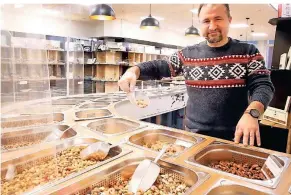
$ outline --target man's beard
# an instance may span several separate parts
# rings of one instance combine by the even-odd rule
[[[223,40],[222,34],[219,32],[218,31],[219,35],[216,37],[211,37],[211,39],[208,35],[206,38],[206,40],[210,43],[217,43]]]

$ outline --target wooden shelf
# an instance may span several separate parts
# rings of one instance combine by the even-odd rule
[[[90,80],[93,80],[91,81],[102,82],[118,82],[118,80],[109,80],[95,79],[94,78]]]
[[[64,63],[48,63],[48,65],[67,65]]]
[[[36,48],[22,47],[13,47],[12,45],[12,48],[17,49],[24,49],[39,50],[54,51],[66,51],[63,49],[52,49],[40,48]]]
[[[50,78],[50,80],[66,80],[66,78]]]

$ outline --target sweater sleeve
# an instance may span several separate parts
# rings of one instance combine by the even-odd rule
[[[263,57],[260,53],[258,49],[253,45],[250,45],[249,60],[249,62],[247,66],[247,85],[249,92],[250,98],[250,102],[257,101],[261,102],[264,106],[265,111],[271,101],[273,97],[274,91],[274,87],[271,81],[270,77],[270,73],[271,73],[265,66],[265,62]]]
[[[157,79],[158,80],[164,77],[172,77],[176,76],[181,73],[182,69],[182,65],[181,56],[180,52],[176,52],[170,56],[166,59],[160,60],[154,60],[141,63],[137,65],[140,69],[140,78],[138,78],[142,80],[146,80]]]

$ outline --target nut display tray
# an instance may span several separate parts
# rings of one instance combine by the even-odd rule
[[[62,98],[60,99],[52,100],[52,104],[55,105],[75,105],[85,102],[85,100],[80,99],[66,98]]]
[[[29,115],[21,116],[6,118],[1,118],[1,128],[20,128],[27,127],[38,126],[51,123],[51,114],[36,114],[34,115]],[[62,113],[53,113],[53,119],[54,123],[59,123],[64,121],[64,114]]]
[[[45,149],[13,159],[1,163],[1,194],[13,194],[19,190],[26,191],[33,193],[43,189],[60,183],[84,173],[116,159],[131,152],[128,150],[117,146],[111,149],[107,157],[102,161],[97,161],[88,165],[87,163],[93,161],[77,161],[75,160],[80,159],[79,154],[72,150],[76,147],[85,147],[92,143],[98,142],[99,140],[92,138],[73,138],[75,139],[70,139],[56,145],[56,147],[52,147]],[[17,173],[15,177],[12,181],[5,181],[4,179],[8,169],[12,164],[15,168]],[[70,158],[69,161],[65,159],[63,158]],[[77,166],[74,169],[73,164]],[[17,183],[17,179],[21,180]],[[23,179],[18,178],[18,177],[23,177]]]
[[[250,182],[267,187],[274,188],[278,185],[281,175],[278,176],[269,180],[265,179],[266,180],[251,179],[230,173],[220,170],[215,169],[208,167],[209,164],[214,162],[221,161],[228,161],[238,163],[243,163],[241,164],[247,163],[251,165],[257,165],[262,166],[270,154],[258,151],[233,145],[215,141],[201,150],[197,153],[190,157],[186,161],[187,163],[192,164],[196,166],[201,166],[205,168],[214,170],[214,171],[234,177]],[[290,162],[289,158],[283,156],[279,156],[280,161],[284,166],[284,170],[289,166]]]
[[[87,126],[91,131],[96,132],[106,137],[115,136],[119,135],[132,131],[145,127],[147,126],[143,125],[140,125],[140,123],[135,122],[128,120],[120,118],[105,118],[107,119],[102,119],[92,122],[88,123]]]
[[[204,195],[274,195],[274,194],[270,192],[271,193],[261,191],[258,189],[251,188],[240,184],[235,182],[223,179],[220,179],[217,183],[212,186],[211,189]]]
[[[77,135],[77,131],[73,128],[68,126],[69,125],[50,125],[46,126],[43,126],[25,129],[21,129],[12,131],[2,132],[1,137],[1,146],[2,152],[6,152],[21,149],[28,147],[34,146],[41,143],[54,129],[60,129],[58,130],[63,131],[67,130],[61,138],[61,139],[65,139],[73,137]]]
[[[107,102],[95,102],[93,103],[89,103],[83,104],[78,107],[80,109],[84,109],[99,108],[103,108],[111,104]]]
[[[163,129],[155,129],[153,130],[146,130],[139,133],[137,133],[129,137],[129,144],[130,144],[141,149],[148,150],[152,152],[158,153],[158,151],[156,150],[145,147],[145,145],[152,145],[159,142],[165,142],[170,144],[174,144],[176,143],[180,145],[184,145],[186,147],[183,151],[175,153],[174,155],[169,155],[165,152],[164,156],[173,157],[177,157],[187,150],[191,147],[200,143],[206,139],[196,136],[194,136],[176,132],[174,131]]]
[[[81,120],[86,120],[95,119],[111,117],[113,116],[111,112],[107,109],[89,109],[87,110],[83,110],[75,112],[75,119],[76,121]]]
[[[84,179],[76,182],[57,191],[50,193],[56,195],[60,194],[83,195],[93,194],[94,188],[106,188],[110,186],[114,186],[117,182],[121,182],[123,180],[128,180],[133,174],[135,170],[139,163],[145,159],[153,160],[153,157],[142,156],[144,157],[138,156],[140,157],[126,159],[121,162],[110,167]],[[179,180],[185,184],[189,187],[185,194],[190,194],[196,187],[200,185],[208,178],[209,178],[209,174],[205,172],[197,172],[191,169],[175,164],[160,160],[158,162],[161,168],[161,174],[166,174],[170,176],[175,180]],[[171,186],[169,183],[164,186],[169,189]],[[171,182],[169,178],[165,178],[166,182]],[[124,194],[128,194],[125,191]],[[168,192],[164,191],[166,194]]]

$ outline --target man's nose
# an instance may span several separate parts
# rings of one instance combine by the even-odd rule
[[[209,30],[216,30],[217,29],[217,25],[216,22],[212,21],[211,21],[209,25]]]

